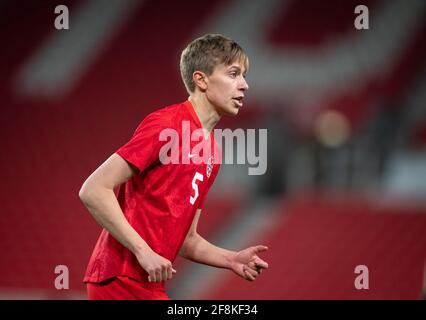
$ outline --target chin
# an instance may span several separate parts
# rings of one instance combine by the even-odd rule
[[[238,115],[239,111],[239,108],[235,108],[232,112],[232,116],[233,114],[234,116]]]
[[[218,108],[217,109],[221,115],[231,116],[235,116],[238,115],[240,107],[239,107],[236,105],[224,105]]]
[[[234,116],[238,115],[239,111],[239,108],[237,107],[231,107],[233,108],[228,108],[224,110],[224,114],[232,116]]]
[[[238,115],[239,110],[237,109],[235,110],[228,110],[224,112],[224,115],[229,116],[234,116]]]

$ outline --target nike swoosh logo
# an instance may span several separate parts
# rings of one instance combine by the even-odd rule
[[[188,156],[190,158],[194,157],[195,156],[197,155],[195,154],[193,154],[189,153]]]

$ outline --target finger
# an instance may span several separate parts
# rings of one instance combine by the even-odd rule
[[[168,279],[168,273],[167,269],[168,269],[167,267],[163,267],[161,273],[161,277],[160,282],[165,281]]]
[[[245,274],[247,280],[252,281],[256,280],[255,279],[248,271],[247,269],[242,269],[244,270],[244,274]]]
[[[258,276],[258,272],[257,271],[250,268],[245,268],[245,271],[253,277],[256,278]]]
[[[259,245],[255,247],[255,252],[258,253],[263,252],[269,249],[268,248],[268,247],[263,245]]]
[[[252,270],[258,273],[260,273],[262,269],[262,268],[256,265],[254,261],[249,262],[247,265],[249,269],[250,267],[250,270]]]
[[[269,267],[268,263],[261,259],[257,257],[254,261],[254,262],[256,269],[263,268],[263,269],[267,269]]]
[[[257,267],[254,261],[250,261],[247,265],[249,268],[256,271]]]
[[[173,279],[172,278],[172,268],[171,266],[167,268],[167,280]]]
[[[155,271],[151,271],[149,275],[149,277],[148,277],[150,282],[156,282],[156,278]]]
[[[155,281],[153,282],[161,282],[161,269],[159,269],[155,271]]]
[[[172,269],[172,273],[176,273],[177,271],[176,270],[172,268],[171,271]]]

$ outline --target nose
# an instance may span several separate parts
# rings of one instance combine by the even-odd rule
[[[248,83],[247,82],[245,78],[243,77],[241,77],[242,81],[241,81],[239,89],[245,91],[249,89]]]

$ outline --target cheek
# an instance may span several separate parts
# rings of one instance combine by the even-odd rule
[[[221,105],[227,105],[231,100],[232,99],[234,90],[233,89],[233,82],[228,79],[219,79],[218,81],[212,82],[207,93],[209,100],[214,101],[214,103]]]
[[[218,92],[222,97],[224,99],[228,99],[232,97],[234,91],[233,88],[233,84],[230,82],[223,82],[216,88],[218,88]]]
[[[214,94],[211,95],[210,99],[215,105],[219,106],[224,107],[228,104],[229,100],[226,94],[222,91],[217,90]]]
[[[221,101],[228,99],[231,95],[232,90],[230,85],[226,83],[219,83],[215,85],[213,89],[210,93],[212,98],[214,97],[214,98],[218,100],[223,100]]]

